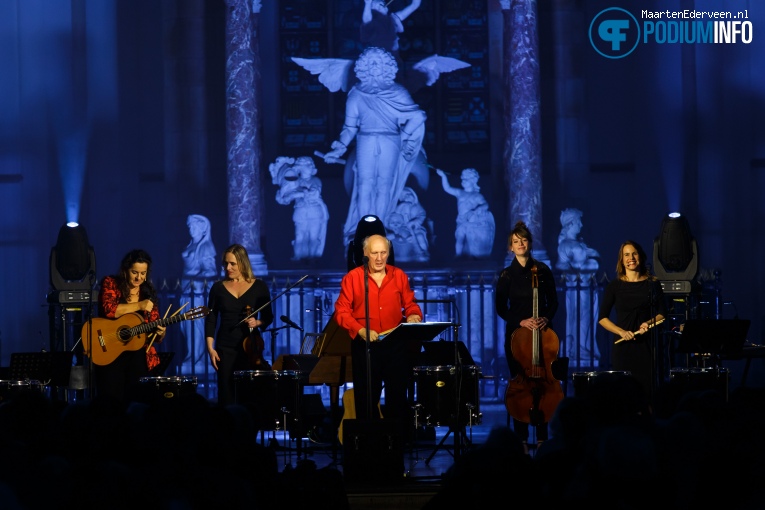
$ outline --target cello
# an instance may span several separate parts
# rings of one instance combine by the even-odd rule
[[[563,398],[563,392],[559,381],[553,376],[552,363],[557,357],[559,346],[559,339],[553,330],[545,326],[544,328],[531,330],[523,327],[516,328],[511,337],[511,350],[513,357],[521,364],[522,369],[508,384],[505,394],[505,403],[508,414],[518,421],[536,426],[548,422],[557,406]],[[533,295],[533,318],[538,319],[538,270],[536,264],[531,268]]]

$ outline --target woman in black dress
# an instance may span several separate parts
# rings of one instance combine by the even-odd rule
[[[611,349],[611,364],[614,371],[629,371],[633,377],[639,380],[648,397],[652,395],[655,379],[651,335],[646,334],[653,325],[664,318],[667,312],[661,284],[657,278],[649,273],[646,264],[646,255],[642,247],[634,241],[627,240],[620,247],[616,270],[617,278],[609,283],[604,292],[599,313],[599,324],[614,335],[614,344]],[[609,318],[613,309],[617,312],[615,322]]]
[[[245,350],[245,339],[262,339],[261,333],[273,322],[273,312],[270,302],[271,298],[267,284],[261,279],[254,277],[247,250],[241,245],[235,244],[228,247],[223,253],[222,262],[226,275],[224,279],[213,284],[209,294],[208,307],[210,312],[205,321],[205,332],[207,349],[210,360],[218,375],[218,404],[225,406],[234,403],[234,388],[233,379],[235,371],[259,369],[252,365],[252,355]],[[262,307],[259,312],[243,321],[246,316]],[[271,370],[270,366],[261,360],[263,364],[262,370]]]

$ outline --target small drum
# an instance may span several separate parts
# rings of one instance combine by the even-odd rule
[[[154,401],[162,401],[177,398],[181,396],[195,394],[197,390],[197,380],[196,376],[162,376],[158,377],[142,377],[140,380],[141,391],[140,389],[141,396],[140,400],[147,403]]]
[[[728,389],[730,373],[728,369],[723,367],[694,367],[690,368],[674,368],[670,369],[670,384],[680,393],[709,390],[716,390],[722,392],[727,402],[728,396]]]
[[[298,420],[303,386],[307,377],[305,372],[289,370],[278,371],[268,370],[250,370],[234,372],[235,392],[235,402],[249,408],[253,414],[257,430],[284,430],[280,425],[286,418],[288,425]]]
[[[605,384],[613,379],[632,375],[630,371],[593,371],[591,372],[576,372],[572,374],[573,385],[574,389],[574,395],[578,397],[586,395],[593,385],[598,384]]]
[[[43,393],[44,386],[40,381],[27,379],[25,380],[0,380],[0,402],[3,402],[20,394],[31,391]]]
[[[479,389],[479,380],[482,374],[480,367],[473,365],[462,366],[462,383],[459,389],[459,413],[455,411],[459,382],[455,367],[450,365],[443,366],[419,366],[414,368],[414,377],[416,396],[416,401],[422,408],[418,413],[418,419],[425,424],[433,426],[450,425],[455,415],[459,414],[458,421],[459,426],[481,424]]]

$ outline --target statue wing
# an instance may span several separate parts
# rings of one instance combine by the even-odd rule
[[[434,84],[440,76],[441,73],[451,72],[463,68],[470,67],[470,64],[454,58],[441,56],[434,54],[414,64],[413,69],[421,72],[427,75],[427,80],[426,85],[430,86]]]
[[[349,91],[350,73],[354,60],[331,58],[325,58],[309,59],[296,57],[292,57],[293,61],[314,75],[318,75],[320,83],[327,87],[331,92],[335,92],[341,89],[345,92]]]

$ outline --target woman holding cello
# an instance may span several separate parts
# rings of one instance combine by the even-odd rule
[[[504,348],[511,376],[505,397],[508,413],[513,419],[513,429],[528,450],[529,425],[534,424],[536,431],[538,444],[548,439],[548,423],[555,408],[564,396],[559,382],[552,374],[552,364],[557,358],[559,341],[552,328],[552,320],[559,307],[553,274],[547,265],[531,257],[532,235],[523,221],[518,221],[508,237],[508,249],[515,257],[511,264],[502,270],[497,280],[495,292],[495,307],[497,313],[506,323]]]

